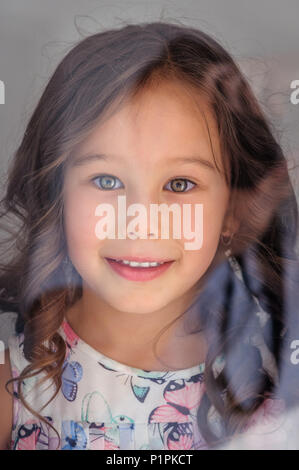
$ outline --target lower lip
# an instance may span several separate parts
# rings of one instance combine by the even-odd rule
[[[106,257],[105,259],[113,270],[118,274],[123,277],[129,280],[136,281],[148,281],[153,279],[161,275],[172,265],[174,261],[166,262],[160,266],[154,267],[145,268],[139,267],[131,267],[128,265],[124,265]]]

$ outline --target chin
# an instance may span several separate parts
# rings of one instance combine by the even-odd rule
[[[130,300],[122,300],[120,296],[115,303],[115,301],[108,302],[111,306],[117,310],[127,313],[142,315],[150,314],[166,306],[163,302],[158,303],[148,302],[144,301],[144,297],[141,296],[137,299],[130,298]]]

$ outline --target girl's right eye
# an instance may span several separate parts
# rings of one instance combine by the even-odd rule
[[[101,175],[92,179],[92,181],[101,180],[100,185],[96,184],[101,190],[111,190],[118,189],[124,185],[118,187],[115,183],[115,180],[121,181],[118,178],[111,175]]]

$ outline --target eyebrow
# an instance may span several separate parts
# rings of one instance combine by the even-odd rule
[[[80,166],[85,165],[91,163],[95,161],[105,161],[110,160],[123,161],[124,159],[116,155],[110,155],[95,153],[91,153],[93,154],[88,154],[75,157],[71,163],[71,166]],[[205,159],[198,155],[190,156],[179,156],[171,159],[166,163],[180,163],[182,164],[195,163],[199,164],[208,169],[215,171],[215,167],[210,161]]]

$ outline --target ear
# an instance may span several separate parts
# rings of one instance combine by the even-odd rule
[[[224,220],[221,233],[225,236],[228,236],[236,233],[239,229],[240,223],[238,219],[236,218],[232,212],[228,212],[225,217]]]

